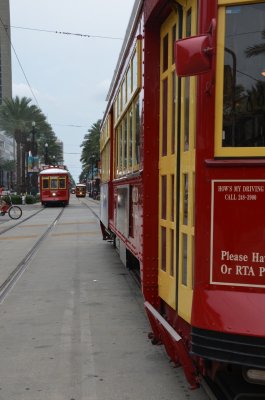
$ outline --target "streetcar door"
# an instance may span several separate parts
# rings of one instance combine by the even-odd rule
[[[196,0],[186,1],[183,10],[182,21],[179,13],[173,11],[161,27],[160,36],[160,136],[159,159],[159,272],[158,276],[159,290],[159,296],[171,307],[178,310],[179,315],[186,321],[190,321],[193,286],[194,226],[194,193],[195,171],[195,78],[185,78],[179,79],[176,75],[174,60],[174,43],[179,37],[178,32],[182,29],[183,38],[196,34]]]

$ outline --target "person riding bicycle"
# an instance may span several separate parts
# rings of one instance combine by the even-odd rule
[[[5,214],[7,211],[9,207],[8,203],[4,200],[1,201],[0,213],[2,216],[5,215]]]
[[[17,205],[13,205],[12,203],[12,199],[9,193],[8,195],[0,196],[0,215],[3,216],[7,213],[10,218],[15,220],[20,218],[22,215],[22,209]]]
[[[8,210],[10,204],[8,202],[6,198],[4,200],[3,198],[3,194],[2,196],[3,189],[1,192],[2,187],[0,187],[0,197],[1,201],[0,208],[0,215],[5,215],[5,214]]]

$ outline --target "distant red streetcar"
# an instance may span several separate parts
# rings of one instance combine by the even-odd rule
[[[84,184],[80,184],[80,183],[76,185],[75,191],[76,197],[86,197],[86,185]]]
[[[68,171],[63,167],[54,167],[47,167],[39,173],[40,184],[40,198],[42,205],[55,204],[62,205],[64,206],[69,204],[70,188],[70,180]]]

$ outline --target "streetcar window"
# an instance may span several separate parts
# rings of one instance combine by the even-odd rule
[[[139,167],[140,155],[140,113],[139,96],[133,102],[132,106],[128,110],[124,115],[116,129],[115,135],[116,143],[116,156],[116,176],[129,173],[128,172],[136,171]]]
[[[138,79],[137,62],[137,54],[135,51],[132,61],[132,88],[133,92],[135,91],[138,85]]]
[[[183,174],[183,211],[183,223],[184,225],[188,225],[188,201],[189,187],[188,178],[188,174],[184,173],[186,174]]]
[[[163,42],[163,72],[167,70],[168,68],[168,34],[164,37]]]
[[[57,189],[58,187],[58,179],[56,178],[51,178],[50,181],[50,188],[53,189]]]
[[[127,92],[127,94],[129,99],[132,91],[132,86],[131,71],[131,67],[129,67],[129,68],[126,75]]]
[[[190,79],[191,78],[187,77],[185,79],[185,106],[184,110],[185,114],[184,131],[184,151],[189,151],[189,142],[190,122]]]
[[[127,166],[128,161],[127,152],[127,146],[128,130],[127,117],[127,113],[126,116],[123,121],[123,143],[124,147],[123,152],[123,167],[124,173],[126,173],[128,164]]]
[[[186,20],[186,37],[190,37],[191,36],[192,26],[192,10],[191,8],[187,11]]]
[[[133,163],[133,114],[132,107],[129,111],[129,143],[128,160],[128,167],[131,168]]]
[[[174,154],[175,152],[175,140],[177,124],[176,123],[176,107],[177,103],[176,92],[176,76],[175,69],[172,73],[172,86],[171,90],[172,94],[172,110],[171,127],[172,131],[171,138],[171,154]]]
[[[66,187],[66,179],[64,178],[59,178],[59,188],[61,189],[65,189]]]
[[[123,109],[126,104],[127,102],[127,84],[126,79],[125,79],[122,84],[122,107]]]
[[[265,61],[265,3],[257,3],[237,6],[230,6],[225,8],[225,24],[224,69],[223,100],[223,114],[222,147],[265,147]]]
[[[174,276],[174,270],[175,260],[174,256],[175,242],[175,233],[174,229],[170,229],[170,262],[170,275],[173,276]]]
[[[122,157],[123,155],[123,133],[122,126],[120,126],[118,131],[119,133],[118,132],[119,144],[119,173],[123,172],[122,171],[123,161]]]
[[[174,45],[177,38],[177,33],[176,24],[174,24],[172,28],[172,41],[171,58],[171,63],[173,64],[175,63],[174,50]]]
[[[161,230],[161,269],[164,271],[166,271],[167,259],[167,254],[166,250],[167,246],[167,231],[165,227],[162,227]]]
[[[187,260],[188,248],[188,238],[186,234],[183,234],[182,237],[182,279],[181,281],[183,285],[187,286],[188,268]]]
[[[162,176],[161,187],[162,196],[161,203],[161,218],[165,220],[166,220],[167,216],[167,176],[165,175]]]
[[[49,178],[43,178],[42,181],[42,185],[43,189],[48,189],[49,187]]]
[[[138,165],[140,161],[140,109],[139,98],[137,98],[135,105],[135,126],[136,124],[135,131],[135,159],[136,165]]]
[[[168,110],[168,80],[166,77],[163,81],[162,87],[162,91],[163,95],[162,96],[163,100],[162,117],[162,156],[166,156],[167,154],[167,132],[168,126],[167,128]]]

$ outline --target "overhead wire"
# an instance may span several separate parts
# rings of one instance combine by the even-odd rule
[[[27,77],[22,65],[15,49],[13,45],[10,37],[8,33],[7,26],[8,25],[5,25],[0,15],[0,21],[6,33],[8,39],[15,55],[20,67],[25,79],[33,97],[35,100],[35,101],[39,108],[40,108],[40,106],[36,97],[34,93]]]
[[[17,60],[26,81],[32,95],[35,100],[36,103],[40,109],[40,107],[39,103],[35,95],[28,79],[25,72],[21,62],[11,40],[10,36],[9,36],[7,28],[13,28],[20,29],[37,31],[49,33],[53,33],[67,35],[72,35],[82,37],[95,38],[106,39],[119,40],[123,40],[123,38],[112,37],[108,36],[104,36],[85,34],[76,33],[59,31],[55,31],[43,29],[25,27],[15,26],[4,24],[4,23],[0,15],[0,21],[4,29],[9,41]],[[83,128],[87,128],[88,129],[86,126],[73,124],[58,124],[54,123],[53,125],[59,125],[67,127]]]
[[[17,26],[10,25],[11,28],[36,31],[42,32],[59,34],[64,35],[70,35],[82,37],[91,38],[107,39],[116,40],[123,40],[123,38],[114,37],[106,36],[94,35],[77,33],[54,30],[51,30],[36,28],[25,27]]]

